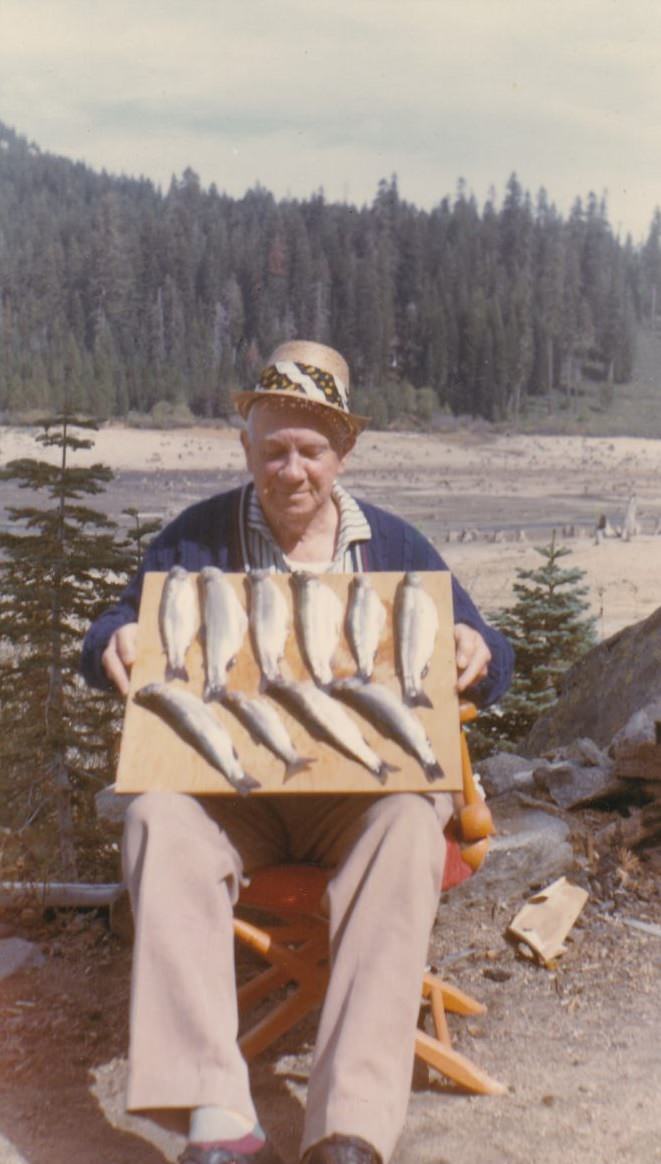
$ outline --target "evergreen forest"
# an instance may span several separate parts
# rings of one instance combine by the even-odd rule
[[[163,193],[148,180],[113,176],[44,152],[0,123],[0,414],[82,412],[102,418],[176,408],[207,418],[229,416],[233,389],[248,386],[271,347],[286,337],[301,336],[337,345],[353,367],[356,410],[370,413],[377,427],[408,411],[428,421],[436,410],[514,422],[535,404],[571,398],[583,377],[624,384],[631,376],[637,325],[654,319],[661,274],[661,215],[657,210],[644,246],[613,234],[604,200],[591,193],[562,218],[543,189],[533,198],[512,174],[500,205],[494,195],[481,208],[461,183],[428,212],[400,199],[396,177],[381,182],[370,206],[328,203],[321,191],[305,200],[277,200],[259,185],[237,199],[203,185],[190,168]]]

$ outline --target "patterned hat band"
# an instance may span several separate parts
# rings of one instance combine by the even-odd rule
[[[349,395],[348,386],[332,374],[313,365],[297,362],[283,361],[267,366],[262,372],[254,389],[255,393],[279,391],[285,393],[298,394],[309,401],[333,406],[349,414]]]

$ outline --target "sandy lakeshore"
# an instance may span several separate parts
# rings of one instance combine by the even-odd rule
[[[661,520],[661,441],[632,438],[587,438],[474,433],[462,430],[452,434],[364,433],[352,457],[343,481],[356,494],[401,514],[425,531],[485,612],[511,603],[515,569],[541,563],[533,545],[547,543],[553,529],[572,552],[566,562],[584,569],[601,637],[650,614],[660,603],[661,539],[655,532]],[[77,454],[77,463],[103,462],[117,474],[102,502],[116,518],[128,504],[166,520],[191,502],[246,478],[238,431],[230,427],[181,429],[164,431],[107,426],[94,435],[94,449]],[[35,442],[33,429],[0,428],[0,464],[19,457],[46,455]],[[640,534],[629,543],[614,535],[595,545],[594,530],[597,518],[603,513],[615,530],[622,522],[630,496],[636,495]],[[26,496],[5,482],[2,493],[3,505],[22,503]]]

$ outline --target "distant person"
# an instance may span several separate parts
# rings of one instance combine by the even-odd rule
[[[215,797],[151,791],[136,798],[128,809],[123,846],[124,876],[130,892],[135,921],[128,1107],[165,1123],[178,1116],[190,1137],[180,1164],[276,1164],[278,1158],[257,1121],[246,1065],[238,1049],[232,918],[242,876],[261,866],[290,861],[316,862],[334,870],[328,886],[331,969],[309,1082],[301,1156],[305,1164],[387,1164],[403,1125],[409,1095],[421,980],[440,892],[446,848],[443,830],[453,812],[450,794],[335,795]],[[137,611],[145,571],[168,571],[177,562],[196,572],[209,563],[237,573],[261,567],[336,572],[446,570],[436,550],[418,531],[394,515],[352,498],[337,482],[365,420],[350,411],[348,366],[339,353],[318,343],[291,340],[275,349],[253,390],[239,394],[237,404],[248,425],[241,435],[252,482],[191,506],[165,528],[149,548],[142,568],[118,602],[92,625],[84,642],[82,670],[90,685],[126,690],[136,653]],[[481,705],[503,694],[511,677],[512,651],[502,634],[487,626],[464,590],[453,580],[458,688]]]

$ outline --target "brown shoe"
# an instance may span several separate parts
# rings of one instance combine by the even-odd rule
[[[382,1164],[382,1158],[373,1146],[362,1138],[334,1133],[307,1150],[300,1164]]]

